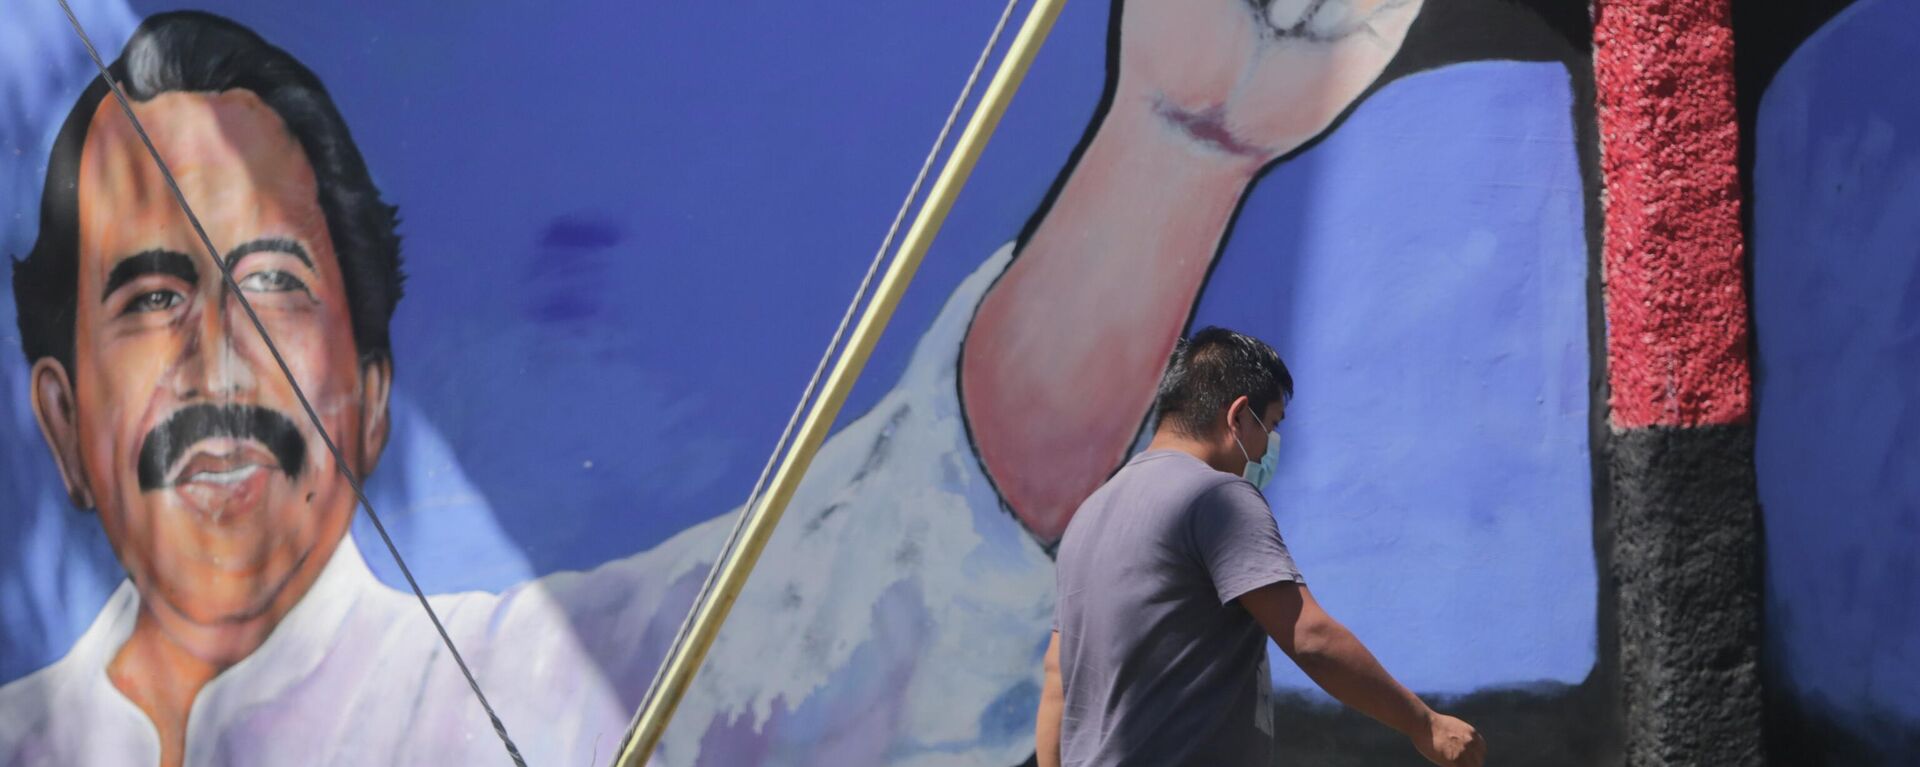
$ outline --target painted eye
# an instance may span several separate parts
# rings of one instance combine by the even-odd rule
[[[178,292],[167,290],[157,290],[139,294],[130,301],[124,313],[144,313],[165,311],[179,305],[184,299]]]
[[[293,291],[306,289],[304,282],[287,272],[270,270],[252,273],[239,282],[240,287],[245,291],[264,293]]]

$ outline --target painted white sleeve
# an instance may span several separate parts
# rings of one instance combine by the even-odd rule
[[[679,711],[667,741],[666,764],[691,764],[709,724],[746,718],[761,733],[776,711],[802,711],[816,694],[829,692],[835,706],[899,705],[898,737],[921,743],[977,742],[996,758],[1019,750],[1018,738],[983,737],[980,723],[987,709],[1030,678],[1044,644],[1052,607],[1052,563],[999,502],[973,455],[960,410],[955,376],[959,348],[975,306],[1010,258],[1011,247],[1002,249],[959,287],[917,345],[901,380],[869,410],[828,438],[802,481]],[[611,701],[636,702],[644,691],[734,522],[732,512],[691,528],[646,552],[582,573],[553,574],[501,595],[491,633],[496,664],[511,664],[507,654],[533,653],[522,666],[544,663],[547,655],[573,657],[591,673],[568,673],[577,685],[598,682]],[[860,684],[869,663],[889,664],[885,675],[905,680],[905,688]],[[874,697],[866,705],[847,697]]]

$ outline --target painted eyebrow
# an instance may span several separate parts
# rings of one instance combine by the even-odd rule
[[[190,284],[197,281],[198,273],[190,257],[180,252],[156,249],[137,253],[122,260],[116,264],[106,281],[101,298],[103,303],[118,289],[144,276],[155,274],[172,276]]]
[[[161,249],[153,249],[134,254],[120,261],[110,273],[102,293],[103,302],[120,288],[142,277],[153,274],[169,275],[188,283],[197,282],[198,272],[189,256],[180,252]],[[286,238],[263,238],[244,243],[230,251],[225,258],[229,270],[243,258],[254,253],[277,252],[292,255],[310,268],[314,268],[311,257],[299,242]]]
[[[264,252],[277,252],[294,256],[310,269],[314,268],[312,260],[306,250],[296,241],[286,238],[261,238],[244,243],[232,249],[224,258],[229,271],[243,258],[250,254]]]

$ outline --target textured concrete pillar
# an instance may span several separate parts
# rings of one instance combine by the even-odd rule
[[[1762,763],[1762,708],[1758,672],[1758,552],[1751,430],[1744,426],[1638,428],[1616,432],[1611,451],[1614,541],[1612,576],[1617,583],[1625,751],[1628,765],[1757,765]]]
[[[1752,454],[1748,322],[1744,282],[1730,0],[1601,0],[1595,4],[1595,70],[1605,202],[1603,246],[1611,417],[1609,455],[1612,539],[1611,576],[1615,585],[1625,748],[1629,765],[1753,765],[1762,763],[1761,700],[1758,678],[1759,545]]]

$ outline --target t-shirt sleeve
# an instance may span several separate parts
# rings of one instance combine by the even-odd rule
[[[1259,492],[1246,482],[1230,480],[1201,495],[1190,510],[1188,522],[1197,557],[1215,586],[1220,602],[1224,605],[1257,588],[1279,582],[1303,582],[1299,571],[1278,531],[1272,512]]]

